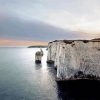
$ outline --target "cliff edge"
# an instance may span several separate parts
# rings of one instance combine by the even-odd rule
[[[48,63],[50,61],[54,62],[54,65],[57,69],[57,79],[60,80],[66,80],[73,79],[71,80],[78,79],[94,79],[99,80],[100,74],[100,39],[95,39],[91,40],[57,40],[50,42],[49,41],[48,48],[48,54],[47,59]]]

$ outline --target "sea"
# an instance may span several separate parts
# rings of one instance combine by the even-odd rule
[[[56,71],[54,67],[54,65],[51,65],[46,63],[47,59],[47,52],[48,52],[46,48],[42,48],[44,53],[41,64],[36,64],[35,61],[35,52],[39,50],[39,48],[35,48],[17,47],[0,47],[0,100],[98,100],[96,99],[100,100],[100,84],[99,82],[86,82],[84,83],[83,81],[79,82],[57,82],[56,79]],[[98,90],[99,92],[97,92]]]

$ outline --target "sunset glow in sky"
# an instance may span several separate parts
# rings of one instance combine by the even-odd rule
[[[9,46],[7,45],[12,46],[33,46],[31,45],[38,46],[36,45],[46,46],[47,44],[47,42],[41,42],[35,41],[37,42],[29,41],[23,41],[13,40],[9,39],[11,40],[5,39],[0,39],[0,46]]]
[[[34,41],[47,42],[57,39],[87,39],[96,38],[100,37],[100,0],[0,0],[0,45],[2,44],[3,46],[3,40],[1,39],[8,40],[14,40],[13,43],[17,44],[17,42],[26,41],[26,42],[29,41],[36,42]],[[21,43],[21,45],[24,45],[24,43]],[[9,45],[9,44],[10,43],[6,44]],[[14,42],[15,41],[16,41],[16,43]],[[5,41],[4,44],[5,46]]]

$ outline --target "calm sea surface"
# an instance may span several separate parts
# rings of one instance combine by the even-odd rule
[[[46,48],[43,49],[44,53],[43,59],[42,60],[42,64],[36,65],[34,62],[34,55],[37,50],[40,50],[37,48],[0,48],[0,100],[57,100],[57,95],[56,84],[54,76],[55,73],[53,67],[48,66],[46,63],[46,59],[47,53]]]
[[[47,65],[46,62],[47,53],[46,48],[43,49],[44,53],[43,59],[41,64],[35,64],[34,61],[34,55],[37,50],[39,50],[39,48],[0,48],[0,100],[96,100],[99,95],[95,95],[98,93],[96,93],[97,89],[100,89],[100,88],[97,82],[96,86],[93,84],[92,89],[90,86],[89,91],[88,92],[88,88],[84,88],[84,90],[81,89],[76,86],[80,86],[76,83],[67,83],[65,87],[64,85],[59,86],[55,81],[56,71],[52,65]],[[95,94],[93,88],[94,87],[96,87],[95,90]],[[87,83],[82,86],[83,87],[88,84]],[[89,87],[91,83],[88,83],[89,85]],[[74,86],[72,85],[74,84]],[[100,98],[98,99],[100,100]]]

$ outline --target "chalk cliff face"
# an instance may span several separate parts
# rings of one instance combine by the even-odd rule
[[[64,79],[64,80],[72,78],[87,78],[87,76],[93,76],[100,77],[100,41],[98,40],[55,40],[57,41],[50,42],[48,45],[48,54],[47,58],[48,62],[50,60],[54,61],[54,65],[57,69],[57,78],[61,79],[60,80]]]

